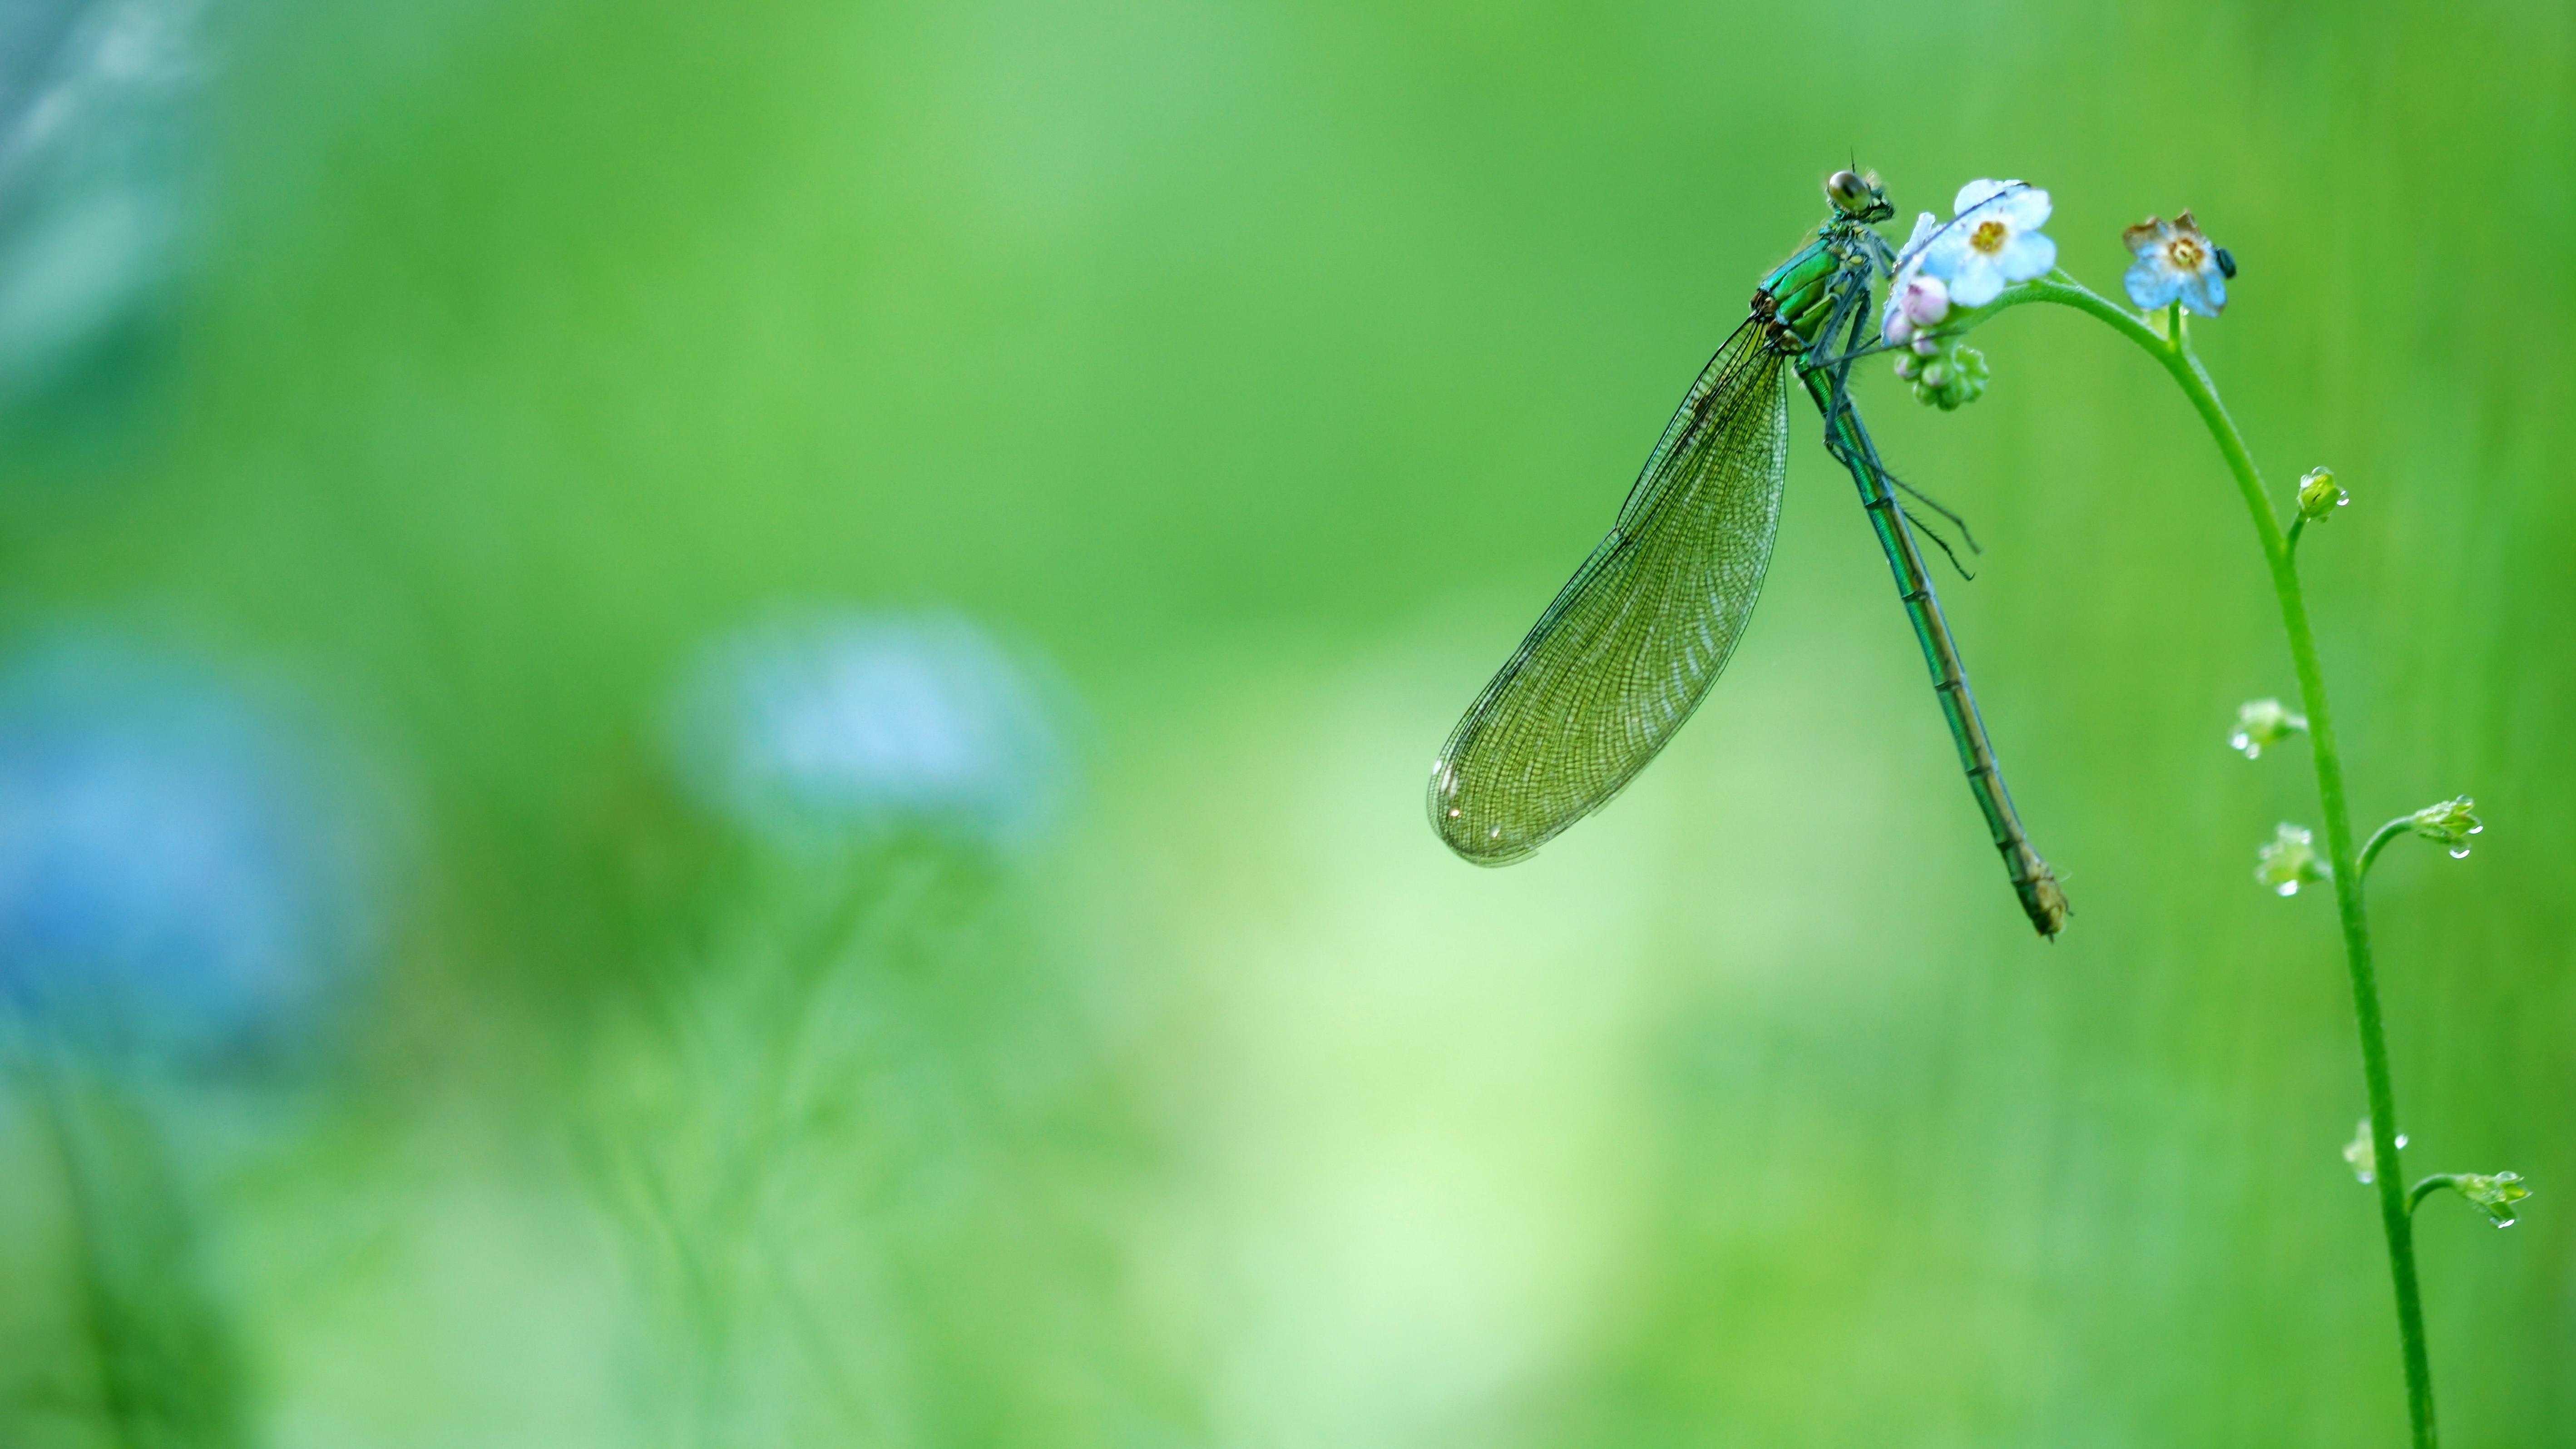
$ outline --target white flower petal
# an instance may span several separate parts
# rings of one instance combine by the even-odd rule
[[[1951,302],[1956,306],[1966,308],[1982,306],[1999,295],[2005,284],[2005,276],[1992,260],[1970,252],[1948,281]]]
[[[2026,188],[1997,199],[1981,215],[1999,218],[2017,230],[2037,230],[2045,224],[2051,212],[2051,203],[2048,191],[2036,188]]]
[[[1999,271],[2008,280],[2017,282],[2044,276],[2055,264],[2056,246],[2052,238],[2034,231],[2022,231],[2014,234],[1997,259]]]
[[[1933,239],[1914,260],[1912,265],[1923,274],[1953,281],[1964,260],[1972,254],[1967,228],[1952,226]]]
[[[1900,261],[1912,259],[1938,231],[1940,223],[1933,213],[1927,211],[1919,214],[1911,234],[1899,254]]]
[[[1962,215],[1993,197],[2022,185],[2016,180],[1979,179],[1971,182],[1961,188],[1954,199],[1953,214]]]

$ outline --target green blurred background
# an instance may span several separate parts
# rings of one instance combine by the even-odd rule
[[[2576,17],[2563,5],[1428,5],[467,3],[376,7],[231,0],[199,15],[172,282],[112,354],[14,403],[0,475],[0,643],[87,631],[206,661],[325,719],[381,800],[371,947],[295,1052],[131,1072],[101,1059],[29,1070],[0,1115],[0,1441],[13,1445],[2093,1445],[2398,1443],[2404,1416],[2373,1203],[2339,1158],[2361,1099],[2331,902],[2259,890],[2253,848],[2316,810],[2297,744],[2248,765],[2222,744],[2239,701],[2295,689],[2243,508],[2185,404],[2136,353],[2075,314],[2029,308],[1983,333],[1996,383],[1962,414],[1928,413],[1874,366],[1861,394],[1889,458],[1971,518],[1988,552],[1945,596],[2024,815],[2078,911],[2054,948],[2035,943],[1997,869],[1852,489],[1797,415],[1786,511],[1764,605],[1704,714],[1613,808],[1507,872],[1461,865],[1421,822],[1424,768],[1459,710],[1603,528],[1674,400],[1850,156],[1880,168],[1905,219],[1989,174],[2048,186],[2063,265],[2115,290],[2123,224],[2188,206],[2243,265],[2228,315],[2195,334],[2275,487],[2329,462],[2356,496],[2304,553],[2363,823],[2468,791],[2493,825],[2465,863],[2401,844],[2373,889],[2410,1171],[2519,1169],[2540,1192],[2508,1233],[2445,1198],[2418,1219],[2438,1389],[2452,1445],[2576,1444],[2576,995],[2568,970],[2576,833],[2568,232],[2576,217]],[[695,803],[667,742],[672,693],[712,640],[783,610],[839,608],[970,619],[1038,679],[1079,777],[1049,834],[1006,849],[909,829],[823,849],[777,847]]]

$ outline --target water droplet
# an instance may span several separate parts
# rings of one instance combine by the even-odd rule
[[[2492,1219],[2494,1226],[2499,1229],[2508,1228],[2514,1225],[2518,1219],[2509,1216],[2505,1217]]]
[[[2471,826],[2468,833],[2472,835],[2483,832],[2484,827],[2482,822]]]
[[[2452,859],[2465,859],[2470,853],[2470,847],[2464,844],[2451,847],[2449,853]]]
[[[2295,896],[2300,888],[2300,882],[2294,879],[2280,883],[2275,889],[2278,895],[2285,897]]]

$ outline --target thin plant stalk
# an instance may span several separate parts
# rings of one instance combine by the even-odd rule
[[[2170,375],[2202,419],[2239,487],[2274,586],[2306,714],[2361,1048],[2378,1198],[2394,1288],[2414,1449],[2435,1449],[2436,1435],[2429,1364],[2408,1207],[2402,1181],[2390,1069],[2363,890],[2365,863],[2356,848],[2333,718],[2295,558],[2295,530],[2286,534],[2244,442],[2191,344],[2179,303],[2167,310],[2163,332],[2059,271],[2013,287],[1955,324],[1963,331],[2012,306],[2039,301],[2069,306],[2094,317],[2139,346]]]

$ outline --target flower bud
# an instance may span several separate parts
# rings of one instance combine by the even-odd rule
[[[2316,856],[2310,830],[2288,823],[2280,823],[2274,840],[2259,848],[2255,879],[2283,897],[2295,895],[2303,885],[2332,879],[2331,869]]]
[[[2447,846],[2453,858],[2465,858],[2470,852],[2467,837],[2483,832],[2483,821],[2474,812],[2474,798],[2464,795],[2452,800],[2435,804],[2414,812],[2409,818],[2410,826],[2417,835]]]
[[[1917,271],[1901,281],[1897,290],[1897,302],[1900,313],[1918,328],[1932,327],[1945,319],[1951,307],[1946,283],[1940,278]]]
[[[2278,699],[2267,698],[2245,703],[2240,708],[2236,731],[2229,738],[2228,745],[2251,759],[2258,758],[2263,749],[2306,729],[2308,722],[2304,717],[2288,710]]]
[[[2354,1172],[2359,1182],[2366,1185],[2374,1180],[2376,1173],[2375,1147],[2373,1143],[2370,1120],[2366,1116],[2358,1122],[2355,1137],[2342,1151],[2343,1156]],[[2394,1145],[2401,1149],[2407,1145],[2407,1137],[2401,1133],[2396,1136]]]
[[[2299,517],[2311,521],[2321,521],[2329,516],[2332,510],[2349,504],[2349,496],[2336,482],[2330,469],[2316,468],[2301,477],[2298,489]]]
[[[1982,353],[1952,338],[1943,344],[1919,335],[1913,349],[1918,355],[1938,358],[1901,374],[1911,380],[1916,400],[1949,412],[1980,397],[1988,381],[1988,366]]]
[[[2493,1174],[2457,1174],[2452,1184],[2461,1195],[2481,1208],[2498,1228],[2511,1227],[2518,1218],[2514,1204],[2533,1195],[2519,1174],[2507,1171]]]

